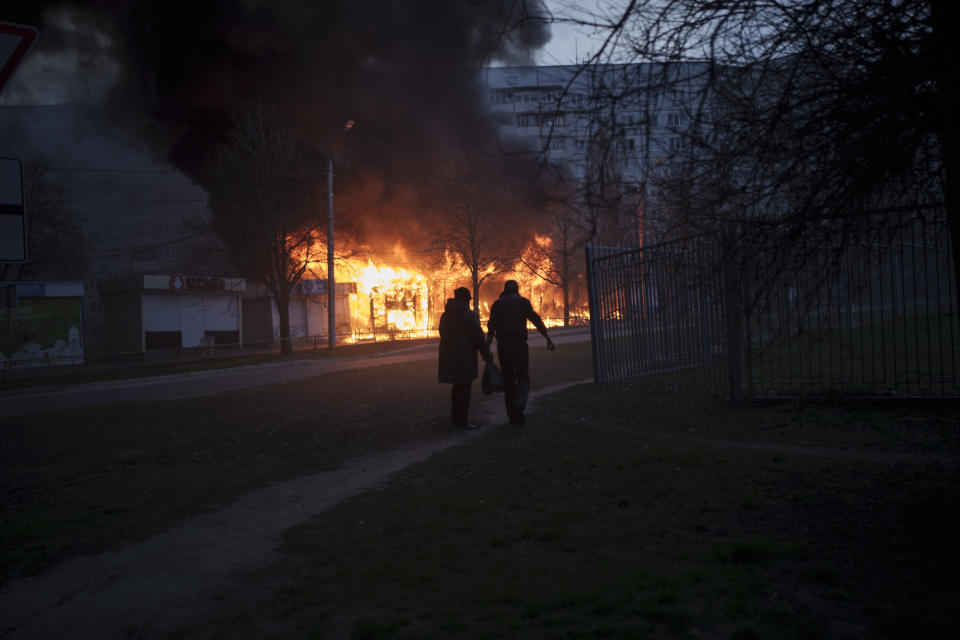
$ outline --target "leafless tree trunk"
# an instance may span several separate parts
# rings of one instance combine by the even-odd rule
[[[292,290],[308,271],[323,263],[326,257],[322,240],[325,220],[317,211],[325,164],[323,156],[299,139],[278,112],[258,104],[245,106],[237,115],[229,140],[215,151],[209,163],[208,172],[212,230],[224,241],[231,263],[249,280],[262,283],[272,295],[277,306],[282,355],[292,354],[289,317],[289,302]]]
[[[433,245],[437,251],[447,252],[456,264],[467,269],[470,275],[474,310],[479,313],[480,286],[488,279],[511,269],[519,255],[521,237],[510,228],[509,217],[510,200],[502,190],[502,182],[497,178],[495,162],[479,153],[471,155],[463,153],[441,169],[431,185],[434,206],[438,208],[437,225],[433,235]]]
[[[582,251],[587,239],[581,227],[577,211],[571,208],[568,203],[556,202],[551,204],[552,212],[549,225],[544,236],[536,238],[521,255],[521,262],[527,271],[551,285],[561,290],[564,310],[563,317],[564,326],[569,326],[571,289],[578,273],[582,273]]]

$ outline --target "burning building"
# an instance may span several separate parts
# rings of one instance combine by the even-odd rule
[[[338,255],[336,332],[355,340],[424,335],[434,331],[445,301],[457,286],[471,286],[472,279],[462,260],[436,266],[426,251],[435,247],[435,221],[450,213],[429,200],[429,183],[460,149],[483,155],[498,135],[485,104],[487,90],[476,70],[492,60],[510,64],[530,63],[532,52],[549,38],[549,15],[542,3],[456,2],[429,0],[414,7],[400,0],[381,2],[373,14],[366,5],[348,1],[273,3],[257,0],[192,7],[188,22],[179,3],[155,3],[134,7],[120,0],[99,2],[13,2],[8,18],[39,27],[44,35],[4,96],[14,104],[82,102],[108,119],[111,132],[126,144],[145,147],[188,177],[191,189],[210,192],[208,165],[211,151],[224,140],[238,105],[265,101],[288,119],[298,138],[317,151],[329,150],[343,122],[356,119],[357,125],[336,149],[338,235],[353,224],[358,245],[370,249],[348,260]],[[171,249],[203,227],[206,198],[199,196],[196,211],[180,206],[177,223],[139,224],[137,229],[107,229],[102,211],[91,211],[89,218],[98,222],[96,255],[108,255],[117,272],[154,276],[180,267],[185,251]],[[477,296],[481,317],[498,294],[504,277],[515,277],[545,318],[556,314],[555,286],[545,280],[527,283],[516,265],[500,262],[484,269]],[[295,335],[328,334],[323,268],[312,270],[293,293],[291,316]],[[273,339],[277,318],[268,295],[257,288],[258,274],[229,270],[213,271],[247,279],[242,332],[253,341]],[[529,240],[538,224],[525,211],[501,205],[506,221],[487,225],[495,243],[509,236]],[[139,233],[135,256],[157,256],[151,264],[103,250],[103,237],[117,242]],[[500,191],[519,193],[529,188],[515,165],[500,169]],[[132,170],[103,155],[94,175],[125,176]],[[165,184],[158,198],[165,206],[185,198]],[[71,81],[50,79],[50,69],[76,69]],[[126,192],[140,189],[120,185],[111,196],[120,212]],[[323,212],[322,176],[312,202]],[[81,186],[92,193],[84,206],[95,207],[98,186]],[[416,258],[389,253],[399,243]],[[164,176],[165,166],[143,175]],[[127,208],[148,214],[138,202]],[[225,254],[203,250],[202,258]]]

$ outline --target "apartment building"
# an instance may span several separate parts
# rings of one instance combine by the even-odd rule
[[[568,165],[576,176],[582,178],[586,176],[590,138],[600,130],[611,132],[617,137],[624,159],[624,180],[639,180],[655,165],[683,158],[691,121],[704,118],[703,94],[705,64],[690,62],[667,66],[651,64],[497,67],[484,69],[483,76],[488,93],[489,110],[500,126],[501,141],[507,144],[509,140],[521,141],[548,155],[551,161]]]
[[[682,171],[697,159],[691,137],[705,135],[714,112],[706,91],[706,65],[696,61],[668,65],[654,64],[532,66],[496,67],[482,70],[490,115],[498,124],[501,145],[508,150],[524,149],[541,159],[564,168],[583,185],[602,179],[610,197],[634,209],[638,235],[642,216],[650,234],[653,219],[664,213],[657,180],[671,172]]]

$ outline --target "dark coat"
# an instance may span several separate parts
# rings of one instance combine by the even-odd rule
[[[528,336],[527,321],[532,322],[539,332],[546,336],[547,330],[541,318],[534,310],[529,300],[518,293],[510,293],[504,292],[492,305],[487,329],[498,338],[521,338],[525,341]]]
[[[476,313],[470,310],[468,301],[452,298],[447,300],[445,310],[441,317],[439,327],[440,338],[439,353],[439,383],[460,383],[469,382],[477,378],[478,372],[477,355],[478,351],[486,357],[489,351],[479,319]]]

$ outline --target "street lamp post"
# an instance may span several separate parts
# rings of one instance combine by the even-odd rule
[[[337,144],[346,132],[354,126],[355,121],[348,120],[340,134],[326,155],[328,168],[327,187],[328,213],[327,238],[327,266],[328,276],[327,280],[328,310],[328,349],[334,349],[336,344],[335,305],[334,245],[334,192],[333,188],[334,174],[334,150]]]

